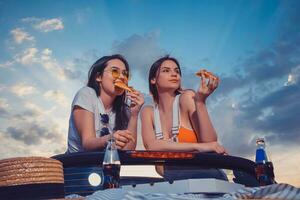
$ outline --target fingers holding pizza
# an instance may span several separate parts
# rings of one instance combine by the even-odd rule
[[[220,80],[217,76],[210,72],[204,69],[202,69],[196,73],[196,77],[197,76],[201,77],[201,80],[200,85],[198,91],[198,96],[200,100],[205,101],[208,96],[218,87]]]

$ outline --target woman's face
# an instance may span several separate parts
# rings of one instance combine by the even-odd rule
[[[123,82],[127,83],[128,79],[129,78],[125,75],[127,74],[128,76],[128,72],[126,69],[125,65],[121,60],[117,59],[113,59],[109,61],[108,60],[107,65],[103,72],[102,77],[100,76],[95,79],[99,82],[101,90],[108,94],[112,96],[116,96],[121,95],[123,94],[124,90],[114,86],[114,82],[117,80],[121,80]]]
[[[180,71],[179,68],[175,62],[171,60],[167,60],[163,62],[157,72],[156,77],[154,81],[157,86],[158,90],[163,89],[171,89],[176,90],[180,87],[181,81]]]

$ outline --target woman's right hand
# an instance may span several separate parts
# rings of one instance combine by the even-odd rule
[[[196,146],[197,151],[202,152],[213,152],[211,151],[218,153],[218,154],[222,154],[226,155],[228,154],[225,148],[217,142],[209,142],[207,143],[197,143],[197,148]]]
[[[131,100],[131,104],[133,105],[130,105],[131,115],[138,115],[139,112],[141,108],[144,103],[144,97],[142,93],[136,90],[132,91],[134,92],[130,92],[126,94],[129,99]]]
[[[129,130],[120,130],[116,131],[113,135],[114,138],[118,149],[124,149],[125,146],[130,142],[135,142],[135,139],[132,134]]]
[[[198,90],[196,94],[196,100],[198,101],[205,102],[207,97],[213,93],[214,91],[218,86],[220,82],[220,79],[216,76],[212,74],[212,76],[206,77],[202,73],[200,83]]]

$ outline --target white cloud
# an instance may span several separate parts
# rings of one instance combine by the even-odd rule
[[[16,157],[33,156],[40,156],[49,157],[59,153],[63,153],[66,149],[65,143],[66,139],[62,133],[52,134],[49,135],[53,137],[53,139],[45,138],[43,138],[39,135],[36,136],[41,138],[38,144],[30,145],[26,144],[21,140],[16,140],[16,139],[12,137],[8,137],[6,133],[0,131],[0,142],[1,140],[0,150],[1,154],[0,155],[0,159]],[[54,124],[50,124],[52,125],[46,129],[48,130],[52,130],[51,126],[56,125]],[[25,128],[27,127],[23,127],[21,128]],[[31,134],[30,131],[29,134]]]
[[[52,72],[56,74],[58,79],[63,80],[65,80],[67,76],[65,70],[61,68],[59,64],[56,60],[52,55],[52,50],[47,48],[41,51],[40,51],[36,48],[29,48],[24,50],[21,54],[17,54],[14,58],[14,60],[6,62],[10,65],[11,65],[16,62],[26,65],[38,64],[42,66],[47,70]]]
[[[64,29],[64,26],[61,18],[44,19],[43,19],[32,17],[28,18],[23,18],[22,21],[28,23],[30,23],[33,27],[34,28],[40,31],[45,32],[49,32],[57,30],[61,30]]]
[[[4,63],[0,63],[0,68],[6,68],[14,64],[16,62],[14,61],[7,61]]]
[[[151,65],[155,60],[159,58],[163,55],[167,53],[159,46],[159,30],[154,32],[149,33],[142,35],[134,34],[122,41],[115,41],[112,48],[114,52],[119,53],[125,56],[131,66],[131,70],[138,72],[143,76],[147,77],[146,73]]]
[[[228,151],[233,155],[241,156],[245,156],[251,154],[252,150],[255,146],[255,143],[252,143],[254,139],[252,136],[253,131],[250,127],[246,129],[246,128],[241,131],[236,121],[236,117],[240,114],[240,107],[239,103],[236,99],[227,97],[219,100],[213,107],[208,106],[208,108],[212,122],[218,134],[219,142],[221,142]],[[235,143],[236,138],[239,138],[239,143]],[[223,128],[226,127],[226,129]]]
[[[23,96],[30,95],[36,92],[36,88],[32,86],[25,83],[20,83],[15,85],[14,85],[10,87],[11,92],[12,92],[18,96],[22,97]]]
[[[28,65],[38,62],[38,60],[37,56],[38,50],[35,48],[27,48],[29,49],[25,49],[23,53],[16,56],[15,60],[20,63],[24,65]]]
[[[31,102],[25,102],[24,107],[35,112],[39,114],[42,114],[45,110],[40,107],[37,105]]]
[[[21,28],[18,28],[11,30],[11,32],[10,32],[13,37],[15,42],[18,44],[20,44],[25,41],[34,41],[34,37],[30,35],[22,29]]]
[[[43,96],[48,100],[51,100],[65,107],[68,106],[69,102],[67,98],[62,91],[56,90],[51,90],[47,91]]]
[[[30,155],[30,151],[28,147],[28,145],[24,145],[19,141],[14,140],[13,138],[7,137],[7,136],[4,132],[0,131],[0,142],[1,140],[0,150],[1,154],[0,155],[0,159],[15,157],[25,156],[26,155]]]
[[[56,60],[53,58],[52,57],[52,50],[51,50],[47,48],[45,49],[41,52],[41,55],[39,61],[42,66],[46,69],[51,70],[59,70],[58,64]]]
[[[291,69],[291,73],[288,74],[287,80],[284,84],[284,86],[288,86],[296,84],[299,80],[300,74],[300,65],[297,66]]]
[[[9,108],[9,104],[8,104],[6,99],[2,98],[0,98],[0,108],[5,108],[5,109]]]
[[[52,54],[52,50],[47,48],[41,52],[41,55],[39,59],[39,63],[46,69],[55,73],[60,80],[65,80],[66,78],[66,74],[65,70],[61,67],[60,66],[60,65],[55,58],[53,58]]]
[[[43,21],[36,25],[35,28],[44,32],[48,32],[56,30],[60,30],[64,28],[62,20],[57,18],[53,18],[55,19],[51,19]]]
[[[52,50],[47,48],[43,50],[42,53],[42,60],[49,60],[49,59],[52,54]]]

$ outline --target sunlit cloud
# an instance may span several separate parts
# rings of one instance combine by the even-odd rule
[[[61,18],[43,19],[39,18],[31,17],[29,18],[23,18],[22,21],[25,22],[30,23],[35,29],[40,31],[43,32],[49,32],[57,30],[61,30],[65,28],[64,27],[63,22]]]
[[[294,76],[291,74],[289,74],[287,80],[288,81],[284,83],[284,86],[288,86],[294,83]]]
[[[60,30],[64,28],[62,20],[58,18],[54,18],[54,19],[45,20],[36,25],[35,24],[35,28],[44,32],[48,32],[56,30]]]
[[[6,68],[11,66],[16,62],[14,61],[7,61],[3,63],[0,63],[0,68]]]
[[[294,185],[299,185],[300,166],[299,165],[300,156],[299,151],[299,147],[297,146],[288,146],[288,151],[286,150],[281,150],[287,148],[286,146],[273,147],[271,143],[267,143],[267,148],[269,156],[274,165],[275,175],[276,181],[280,183],[288,183]]]
[[[38,52],[38,49],[36,48],[27,48],[29,49],[25,49],[22,54],[19,54],[16,56],[16,60],[20,63],[24,65],[30,65],[34,63],[38,62],[38,58],[36,57]]]
[[[56,127],[46,127],[38,123],[34,122],[30,123],[26,123],[18,125],[18,127],[13,127],[11,126],[6,129],[6,135],[16,140],[21,141],[28,145],[32,145],[39,144],[42,140],[43,139],[54,141],[58,138],[61,138],[61,135],[57,133]]]
[[[82,81],[86,80],[87,76],[87,73],[90,67],[95,61],[95,60],[99,59],[99,51],[95,49],[90,49],[86,51],[82,53],[83,54],[79,57],[74,58],[73,60],[67,61],[64,63],[64,67],[63,72],[64,72],[64,76],[69,79],[81,79]]]
[[[0,99],[0,107],[3,108],[8,108],[9,106],[8,102],[7,104],[7,99],[1,98]]]
[[[35,40],[33,36],[32,37],[29,33],[25,32],[22,28],[17,28],[10,31],[10,32],[13,37],[14,41],[18,44],[20,44],[24,42],[25,41],[33,41]]]
[[[299,80],[300,74],[300,65],[298,65],[298,66],[292,69],[290,74],[288,75],[287,82],[284,83],[285,86],[288,86],[296,84]]]
[[[129,37],[122,41],[116,41],[113,45],[113,52],[119,53],[125,56],[125,57],[131,65],[132,71],[137,71],[143,76],[147,77],[147,73],[152,63],[157,59],[165,55],[166,53],[159,45],[159,31],[157,31],[141,35],[135,34]]]
[[[255,143],[254,144],[253,130],[251,126],[247,127],[243,127],[243,129],[239,126],[239,122],[235,119],[240,115],[240,106],[236,106],[238,101],[234,100],[229,97],[224,98],[218,103],[214,107],[209,106],[209,110],[211,114],[211,119],[218,134],[219,142],[222,143],[231,155],[244,156],[248,156],[253,154],[254,147]],[[238,137],[239,143],[233,142],[237,140]],[[223,128],[226,127],[226,129]]]
[[[62,91],[56,90],[50,90],[46,92],[43,96],[48,100],[54,101],[55,102],[65,107],[67,106],[69,102],[67,98]]]
[[[7,117],[9,113],[8,108],[9,110],[9,105],[7,101],[7,99],[1,98],[0,99],[0,117]]]
[[[3,63],[0,63],[0,68],[6,68],[11,66],[15,64],[16,63],[20,63],[23,65],[31,65],[39,62],[40,58],[38,58],[38,49],[34,47],[30,47],[25,49],[21,52],[16,53],[14,56],[12,56],[11,60],[9,60]]]
[[[236,108],[236,104],[234,103],[232,103],[231,106],[234,110]]]
[[[31,102],[25,102],[24,105],[24,107],[32,110],[40,114],[44,113],[45,111],[46,110],[42,108]]]
[[[0,142],[1,140],[0,150],[1,154],[0,155],[0,159],[30,155],[33,156],[43,156],[48,157],[52,155],[62,153],[66,150],[64,146],[60,143],[65,139],[58,135],[57,135],[52,136],[54,137],[58,136],[59,140],[60,141],[45,139],[38,140],[38,143],[31,145],[25,144],[24,141],[20,140],[16,140],[16,139],[8,136],[6,132],[0,131]]]
[[[15,63],[20,63],[25,66],[40,65],[40,66],[56,75],[57,78],[61,80],[65,80],[66,78],[70,78],[71,74],[73,71],[67,67],[61,67],[61,65],[54,57],[51,49],[47,48],[40,50],[36,48],[32,47],[33,48],[28,48],[23,51],[23,52],[18,54],[14,56],[13,60],[6,62],[10,65],[11,65]]]
[[[25,96],[30,95],[36,92],[36,88],[35,87],[25,83],[19,83],[10,87],[12,93],[16,94],[17,96],[21,97]]]
[[[48,155],[54,152],[61,153],[63,152],[65,148],[64,145],[66,140],[65,135],[66,130],[61,126],[60,121],[64,121],[61,123],[66,123],[65,121],[60,119],[56,119],[54,112],[55,106],[48,109],[41,107],[33,102],[25,101],[22,99],[18,100],[23,104],[23,109],[16,114],[10,113],[5,117],[11,122],[7,124],[7,128],[3,131],[2,135],[5,136],[2,140],[3,143],[16,144],[21,150],[24,146],[28,151],[28,153],[40,155],[43,154]],[[7,154],[22,155],[23,152],[16,151],[15,153],[9,153]],[[10,147],[11,150],[14,147]]]
[[[65,68],[61,67],[61,64],[54,58],[52,54],[52,50],[48,48],[46,48],[41,51],[37,60],[37,63],[41,65],[47,70],[51,72],[56,75],[57,78],[61,80],[65,80],[67,77],[65,73]]]
[[[27,145],[23,145],[23,143],[19,141],[17,141],[9,137],[8,138],[5,132],[0,131],[0,141],[1,139],[0,151],[1,153],[0,158],[18,157],[19,156],[30,155],[31,152]]]
[[[58,64],[56,60],[52,57],[52,50],[51,50],[47,48],[43,50],[42,50],[39,62],[46,68],[44,69],[53,70],[55,69],[58,68]]]

